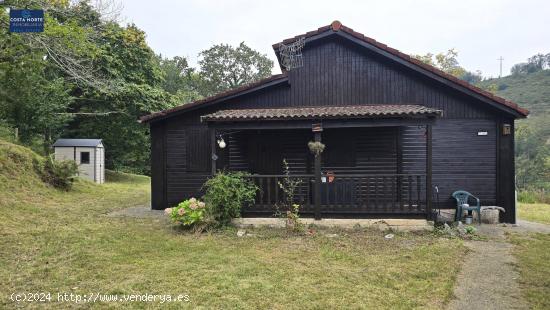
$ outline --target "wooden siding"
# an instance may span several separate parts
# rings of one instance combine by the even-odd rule
[[[462,120],[442,120],[433,127],[433,184],[438,186],[440,191],[440,201],[444,207],[454,207],[455,203],[450,197],[453,191],[461,189],[472,193],[480,198],[483,205],[496,205],[496,141],[495,122],[490,120],[470,120],[466,122]],[[478,132],[487,132],[486,136],[478,136]]]
[[[166,181],[166,153],[167,151],[165,130],[166,124],[165,122],[159,122],[155,123],[152,123],[150,127],[151,135],[151,204],[153,209],[165,209],[168,205],[166,195],[167,182]]]

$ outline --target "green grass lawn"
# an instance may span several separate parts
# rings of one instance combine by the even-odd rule
[[[518,212],[518,218],[529,221],[541,223],[550,225],[550,204],[536,203],[519,203]]]
[[[520,273],[521,279],[520,283],[522,292],[532,309],[550,309],[550,235],[546,234],[532,234],[528,236],[513,234],[508,237],[514,245],[514,254],[518,261],[518,266]]]
[[[90,294],[187,294],[191,302],[168,304],[173,308],[184,306],[192,308],[337,308],[350,307],[403,308],[440,308],[451,298],[455,278],[466,250],[460,240],[440,238],[430,234],[397,234],[393,240],[385,240],[381,231],[336,231],[339,237],[329,238],[321,230],[312,236],[290,236],[279,230],[257,230],[252,237],[236,237],[235,229],[198,236],[174,229],[163,220],[106,217],[110,211],[149,202],[149,178],[129,175],[109,174],[107,184],[100,185],[79,181],[72,192],[58,191],[43,184],[32,172],[31,156],[18,147],[0,143],[0,292],[0,308],[12,308],[16,305],[9,299],[14,292],[51,292],[56,299],[58,293]],[[167,306],[156,303],[116,303],[80,304],[55,302],[55,306],[62,308],[84,307],[119,308],[129,306],[143,308]],[[42,308],[45,304],[27,303],[19,306]]]

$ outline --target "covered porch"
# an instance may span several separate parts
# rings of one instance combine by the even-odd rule
[[[286,177],[300,182],[293,200],[299,205],[302,216],[316,218],[426,218],[431,215],[432,141],[432,124],[442,112],[418,105],[370,105],[347,107],[324,107],[269,109],[224,110],[203,116],[202,121],[207,122],[210,133],[211,155],[211,174],[221,169],[249,172],[252,180],[259,188],[254,205],[243,208],[243,217],[272,216],[284,196],[278,184]],[[318,156],[314,156],[307,147],[308,141],[316,141],[325,144],[326,150]],[[287,162],[289,175],[284,175],[283,160]],[[228,145],[224,150],[218,146],[221,139]]]

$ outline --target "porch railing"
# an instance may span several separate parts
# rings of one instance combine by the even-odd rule
[[[252,175],[249,176],[259,189],[256,198],[255,203],[253,207],[253,211],[261,211],[274,212],[277,205],[283,203],[285,198],[282,190],[279,185],[287,175]],[[298,182],[294,196],[294,203],[300,204],[302,212],[308,212],[313,210],[313,190],[314,174],[297,174],[288,176],[289,179],[295,182]]]
[[[406,214],[426,212],[426,179],[424,174],[374,174],[370,175],[348,174],[331,177],[323,175],[320,190],[320,211],[325,214],[336,213],[358,213],[373,214],[380,213]],[[283,175],[252,175],[249,176],[259,189],[254,206],[246,209],[245,211],[258,212],[274,212],[274,206],[283,201],[284,196],[279,184],[287,176]],[[293,180],[300,182],[295,192],[294,203],[300,204],[302,213],[314,213],[314,188],[315,176],[308,174],[288,176]]]

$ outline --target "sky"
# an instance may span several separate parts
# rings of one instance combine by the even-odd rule
[[[550,1],[518,0],[453,0],[410,0],[357,1],[285,0],[268,1],[254,0],[215,1],[207,0],[172,1],[164,0],[147,1],[141,0],[122,0],[121,23],[133,23],[146,32],[148,44],[157,52],[166,57],[185,56],[190,60],[191,65],[196,66],[198,53],[216,44],[225,43],[235,46],[242,42],[266,55],[277,63],[271,44],[330,24],[334,19],[365,35],[408,54],[420,54],[444,52],[453,47],[459,52],[458,60],[462,66],[471,71],[481,70],[485,77],[499,77],[499,57],[503,58],[503,75],[508,75],[512,66],[537,53],[550,53]],[[280,71],[275,64],[274,73]]]

